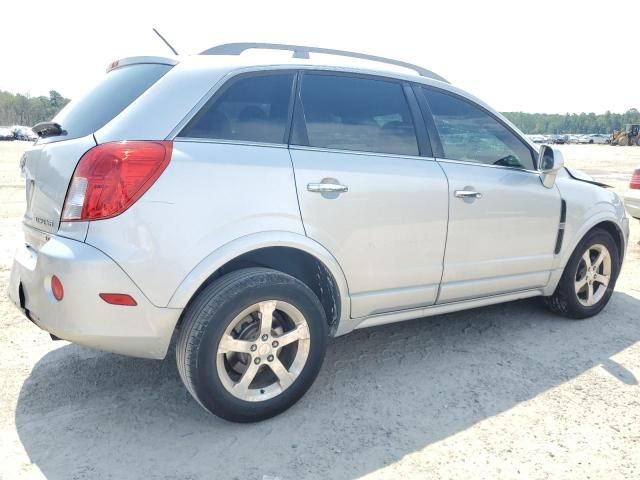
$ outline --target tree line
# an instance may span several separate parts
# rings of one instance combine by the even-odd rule
[[[511,112],[504,112],[504,115],[526,134],[549,134],[572,133],[580,134],[591,133],[603,133],[608,134],[615,130],[619,130],[627,124],[640,124],[640,112],[635,107],[622,114],[608,112],[601,114],[590,113],[570,114],[554,114]],[[4,91],[0,91],[0,125],[23,125],[32,126],[40,122],[50,120],[70,101],[55,90],[51,90],[48,97],[44,96],[32,97],[27,94],[14,94]]]
[[[627,124],[640,124],[640,112],[635,107],[622,114],[609,112],[602,114],[588,113],[572,114],[547,114],[516,112],[504,112],[503,114],[521,130],[527,134],[581,134],[598,133],[609,134],[616,130],[620,130]]]
[[[55,90],[51,90],[48,97],[44,96],[32,97],[27,94],[14,94],[0,90],[0,125],[6,126],[17,125],[21,125],[32,126],[40,122],[51,120],[70,100],[64,97]]]

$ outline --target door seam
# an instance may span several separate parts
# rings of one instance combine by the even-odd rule
[[[438,304],[440,297],[444,275],[445,267],[445,262],[448,243],[448,233],[450,218],[451,189],[449,180],[447,175],[444,169],[440,163],[439,164],[438,158],[434,156],[435,162],[441,170],[446,180],[447,184],[447,217],[445,235],[444,250],[443,248],[442,263],[441,276],[435,300],[434,305]]]
[[[295,168],[291,152],[291,151],[288,147],[287,150],[291,164],[292,171],[293,175],[294,185],[294,190],[295,188],[297,202],[301,225],[302,225],[303,231],[306,237],[309,237],[308,233],[307,233],[305,224],[304,219],[302,215],[300,200],[300,195],[298,191],[298,182],[296,177]]]

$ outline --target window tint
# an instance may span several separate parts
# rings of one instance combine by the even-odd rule
[[[531,150],[509,130],[486,112],[468,102],[448,94],[442,93],[429,89],[423,89],[429,103],[441,141],[445,158],[488,164],[534,169],[534,163]]]
[[[279,73],[275,74],[261,75],[232,80],[230,86],[219,95],[214,97],[189,123],[179,135],[183,137],[218,139],[274,143],[283,143],[293,80],[293,73]]]
[[[53,120],[61,125],[62,129],[68,133],[64,136],[59,138],[64,140],[82,137],[95,132],[115,117],[173,67],[159,64],[136,64],[118,68],[108,73],[95,87],[79,98],[70,102]]]
[[[309,146],[315,147],[373,152],[408,155],[418,155],[418,146],[411,114],[401,85],[397,83],[354,77],[311,74],[304,74],[301,93],[306,128]],[[300,138],[296,138],[299,129],[296,125],[293,143],[301,144]],[[302,116],[295,116],[297,121]]]

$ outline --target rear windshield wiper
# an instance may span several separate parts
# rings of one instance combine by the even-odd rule
[[[67,132],[57,123],[53,122],[41,122],[32,127],[32,130],[41,138],[52,136],[66,135]]]

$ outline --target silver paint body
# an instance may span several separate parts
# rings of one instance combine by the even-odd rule
[[[385,70],[355,67],[353,60],[329,65],[306,59],[272,60],[268,57],[244,56],[199,56],[185,58],[102,129],[85,138],[34,145],[25,155],[24,164],[29,206],[24,219],[25,243],[19,247],[11,277],[9,296],[20,305],[19,285],[24,286],[24,305],[38,325],[60,337],[105,350],[151,358],[164,358],[179,316],[195,292],[211,274],[241,254],[269,246],[291,247],[314,255],[331,274],[339,291],[341,316],[335,334],[342,335],[353,329],[552,293],[576,244],[589,229],[603,221],[613,222],[627,239],[628,223],[621,200],[611,191],[572,179],[562,169],[552,188],[543,187],[539,172],[422,157],[351,152],[293,146],[175,138],[182,127],[227,79],[248,71],[283,69],[322,69],[383,76],[430,85],[462,95],[490,111],[515,130],[509,122],[481,101],[450,85],[437,80]],[[171,164],[149,190],[127,212],[108,220],[59,224],[60,214],[71,175],[82,154],[97,143],[130,140],[174,139]],[[100,292],[130,293],[139,303],[135,308],[110,305],[97,298]],[[309,191],[306,184],[324,181],[348,185],[348,191],[328,194]],[[562,198],[569,206],[561,252],[554,254]],[[65,299],[57,303],[47,288],[54,273],[64,282]],[[457,198],[456,190],[480,191],[483,198]]]

